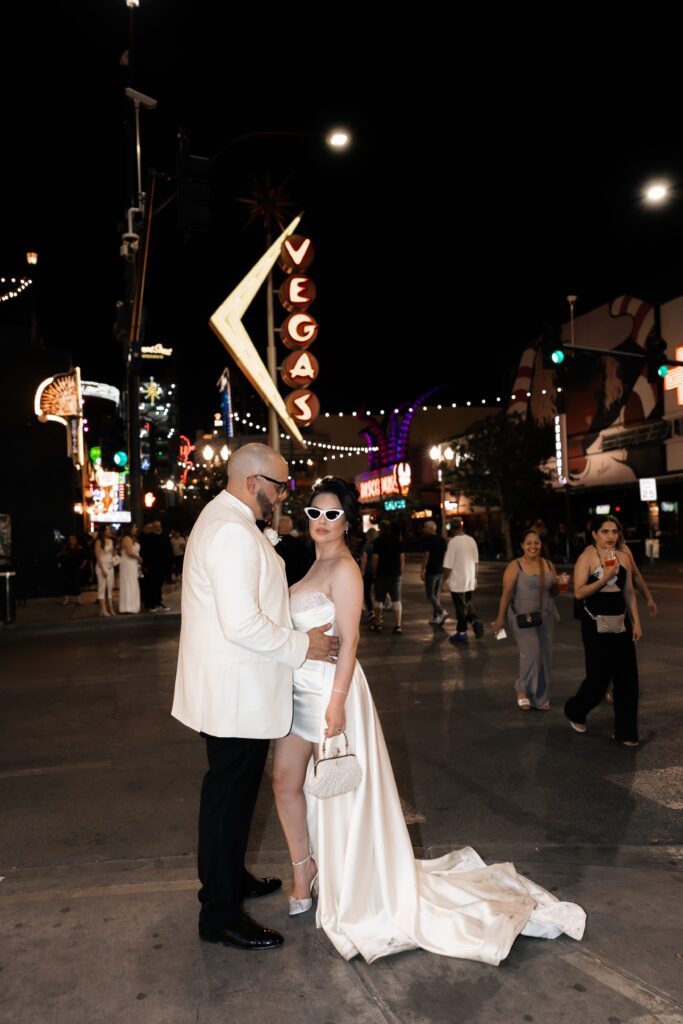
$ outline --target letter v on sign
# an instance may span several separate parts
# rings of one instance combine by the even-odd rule
[[[298,247],[294,246],[292,242],[289,239],[285,241],[285,247],[292,261],[297,267],[301,267],[311,243],[310,239],[304,238]]]
[[[283,242],[293,234],[301,219],[298,215],[213,314],[208,321],[210,326],[262,399],[275,410],[282,424],[290,435],[303,444],[303,438],[296,423],[288,411],[283,400],[269,374],[242,322],[242,318],[278,258]]]

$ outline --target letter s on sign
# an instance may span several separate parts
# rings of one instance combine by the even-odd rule
[[[287,396],[286,401],[287,410],[296,422],[303,425],[307,425],[313,422],[318,416],[320,409],[319,399],[309,390],[299,389]]]

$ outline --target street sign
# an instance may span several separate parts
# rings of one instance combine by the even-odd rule
[[[657,501],[657,487],[655,478],[639,478],[640,498],[643,501]]]

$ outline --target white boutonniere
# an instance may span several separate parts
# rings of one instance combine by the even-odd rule
[[[280,538],[278,532],[272,528],[268,527],[263,530],[264,535],[268,540],[274,547],[280,542]]]

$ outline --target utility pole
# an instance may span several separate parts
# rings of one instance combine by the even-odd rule
[[[140,132],[140,108],[155,110],[157,101],[127,86],[124,93],[133,106],[134,116],[130,133],[135,155],[135,192],[130,188],[131,203],[126,212],[126,229],[123,234],[120,251],[125,263],[128,340],[125,358],[126,362],[127,425],[129,458],[129,495],[132,521],[141,529],[143,517],[140,442],[139,387],[140,342],[145,275],[149,245],[154,180],[153,178],[149,200],[142,187],[142,166]]]

